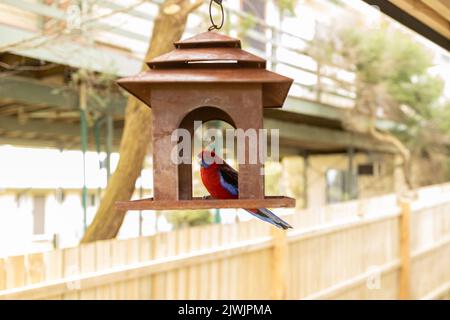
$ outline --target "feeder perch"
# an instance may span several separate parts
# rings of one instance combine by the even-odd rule
[[[264,166],[260,163],[254,164],[239,164],[239,198],[227,200],[192,198],[192,164],[176,164],[171,161],[171,151],[177,143],[171,141],[171,133],[178,128],[184,128],[190,131],[193,137],[194,121],[221,120],[227,122],[235,128],[258,130],[263,128],[263,108],[281,108],[292,83],[291,79],[266,70],[266,61],[241,49],[240,40],[212,32],[205,32],[183,41],[175,42],[175,50],[147,62],[150,70],[118,81],[119,85],[152,108],[154,198],[116,202],[116,208],[126,210],[155,210],[228,208],[295,207],[295,199],[280,196],[264,197],[264,176],[260,173]],[[259,146],[249,145],[249,140],[245,138],[245,156],[248,161],[250,147],[254,153]]]

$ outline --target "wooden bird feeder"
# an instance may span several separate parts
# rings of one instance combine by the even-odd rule
[[[263,168],[263,164],[239,164],[239,199],[228,200],[192,198],[192,164],[176,164],[171,161],[171,151],[177,143],[171,141],[171,133],[178,128],[184,128],[194,133],[194,121],[222,120],[237,128],[245,130],[252,128],[258,130],[263,128],[263,108],[281,108],[292,83],[291,79],[266,70],[266,61],[241,49],[240,40],[212,32],[205,32],[183,41],[175,42],[175,50],[147,62],[150,70],[118,81],[119,85],[152,108],[154,198],[140,200],[117,202],[115,207],[126,210],[156,210],[226,208],[295,207],[295,199],[280,196],[272,197],[264,197],[264,176],[260,173]],[[250,148],[259,148],[245,140],[245,156],[248,161]]]

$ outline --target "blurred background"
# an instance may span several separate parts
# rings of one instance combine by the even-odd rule
[[[155,34],[155,23],[177,17],[191,4],[188,14],[168,26],[180,27],[183,39],[209,29],[208,1],[27,0],[0,0],[0,233],[0,296],[14,298],[393,298],[441,298],[449,295],[450,283],[450,182],[450,104],[449,5],[446,0],[386,1],[388,12],[359,0],[224,0],[225,22],[221,33],[241,39],[243,49],[266,59],[268,69],[295,79],[282,110],[264,110],[264,128],[279,129],[279,159],[269,159],[265,166],[265,195],[286,195],[297,199],[297,208],[273,210],[295,226],[289,233],[278,233],[242,210],[228,209],[170,211],[131,211],[110,222],[119,228],[116,237],[78,246],[97,213],[118,214],[107,206],[114,188],[107,189],[125,151],[120,144],[141,140],[139,134],[122,139],[127,112],[133,99],[114,83],[120,77],[137,74],[158,43],[173,42],[161,30]],[[153,193],[151,145],[141,162],[127,163],[137,173],[132,199],[149,198]],[[94,287],[93,274],[85,280],[64,279],[114,267],[135,270],[136,278],[126,279],[120,275],[116,283]],[[199,179],[199,165],[193,164],[194,196],[207,195]],[[229,124],[211,120],[205,126],[225,130]],[[47,287],[46,280],[62,280],[64,288]],[[221,150],[232,165],[234,150]],[[27,284],[41,284],[42,290],[28,291]],[[172,259],[172,267],[163,265],[159,258]],[[241,290],[233,286],[248,281]],[[244,271],[259,269],[251,276]],[[218,9],[213,16],[220,21]]]

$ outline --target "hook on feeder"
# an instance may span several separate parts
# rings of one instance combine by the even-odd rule
[[[217,30],[221,29],[224,23],[224,12],[222,4],[222,0],[210,0],[209,9],[209,14],[210,20],[212,25],[208,28],[208,31],[211,31],[215,29]],[[221,21],[220,25],[217,25],[214,21],[212,14],[212,4],[213,2],[220,6],[221,14]]]

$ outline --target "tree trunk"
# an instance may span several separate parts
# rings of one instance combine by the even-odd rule
[[[410,166],[411,164],[411,157],[409,149],[397,138],[391,134],[378,131],[375,127],[374,123],[369,130],[369,135],[381,142],[389,143],[393,145],[399,152],[403,160],[403,173],[406,184],[409,190],[413,189],[413,185],[412,183]]]
[[[386,95],[382,86],[380,85],[369,85],[371,84],[362,85],[365,81],[357,80],[357,89],[358,97],[354,108],[348,111],[343,121],[344,126],[353,131],[367,134],[379,142],[391,144],[398,150],[403,161],[403,172],[405,183],[409,191],[414,188],[411,177],[411,155],[410,151],[397,137],[390,133],[379,131],[376,127],[377,116],[376,115],[376,104],[385,103],[389,106],[387,97],[383,100]],[[358,117],[358,113],[364,116],[362,117]]]
[[[413,189],[410,166],[411,166],[411,155],[409,149],[396,137],[392,133],[379,131],[376,127],[376,121],[377,119],[373,108],[369,108],[370,116],[358,117],[358,112],[360,108],[357,104],[354,109],[350,110],[343,119],[343,124],[346,129],[368,135],[377,141],[393,145],[398,151],[403,161],[403,172],[405,183],[408,189],[409,190]],[[365,100],[358,102],[366,105],[370,104],[370,101]]]
[[[128,99],[125,114],[125,123],[119,151],[120,159],[116,169],[109,182],[99,208],[93,221],[90,225],[81,241],[82,243],[115,238],[122,224],[126,211],[116,210],[114,206],[116,201],[129,201],[135,189],[135,183],[140,174],[144,160],[151,142],[151,113],[150,108],[130,95]],[[184,31],[189,13],[196,9],[202,4],[204,0],[198,0],[192,4],[189,0],[166,0],[160,8],[158,15],[155,20],[150,44],[145,59],[147,61],[155,57],[173,50],[173,42],[179,40]],[[147,68],[144,63],[143,70]]]

